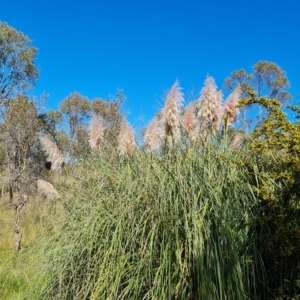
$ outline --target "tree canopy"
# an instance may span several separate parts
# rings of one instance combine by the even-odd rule
[[[251,90],[255,91],[259,98],[260,97],[265,96],[271,99],[276,99],[282,102],[291,99],[292,97],[290,93],[285,90],[290,87],[290,84],[285,71],[282,70],[276,63],[265,61],[258,61],[253,67],[253,73],[248,73],[243,69],[237,70],[232,72],[230,77],[226,78],[224,82],[224,86],[231,91],[238,85],[240,85],[243,93],[247,96],[247,91]]]
[[[90,102],[88,99],[77,92],[73,92],[61,102],[60,107],[60,109],[63,114],[66,118],[69,125],[70,135],[71,140],[73,139],[76,132],[77,128],[81,125],[85,118],[89,117],[90,113]]]
[[[6,104],[14,97],[18,94],[25,92],[29,88],[33,86],[38,76],[38,71],[36,65],[35,67],[34,59],[37,53],[37,49],[31,45],[31,40],[21,32],[17,30],[5,23],[0,22],[0,104],[2,105]]]

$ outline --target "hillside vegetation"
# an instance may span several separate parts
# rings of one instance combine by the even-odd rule
[[[5,77],[6,71],[0,79],[1,118],[0,127],[0,147],[2,195],[0,205],[0,294],[2,299],[150,299],[300,299],[300,236],[299,171],[300,131],[299,123],[290,121],[282,110],[282,101],[292,97],[285,90],[289,84],[284,72],[274,63],[260,62],[255,65],[253,74],[246,74],[244,70],[236,71],[225,82],[231,93],[224,102],[222,93],[211,76],[207,77],[198,99],[185,105],[182,90],[177,80],[169,90],[163,107],[143,130],[140,140],[122,112],[123,92],[119,91],[114,99],[88,99],[77,92],[72,93],[61,102],[59,110],[40,113],[39,106],[41,102],[25,94],[38,75],[33,62],[36,52],[27,37],[4,23],[0,23],[0,54],[7,59],[0,61],[2,69],[11,68],[12,76]],[[245,113],[258,106],[258,122],[249,126]],[[255,85],[257,77],[262,84],[259,91]],[[299,107],[288,107],[296,114],[300,111]],[[11,67],[16,60],[18,68]]]

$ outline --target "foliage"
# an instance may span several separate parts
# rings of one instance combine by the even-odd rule
[[[62,124],[63,120],[62,112],[53,110],[48,110],[47,112],[43,114],[39,114],[38,118],[39,118],[43,132],[44,134],[48,135],[57,143],[59,143],[58,139],[58,126]]]
[[[253,67],[253,73],[246,73],[245,69],[238,70],[231,73],[231,77],[226,78],[224,82],[224,86],[231,91],[237,86],[240,85],[242,91],[246,96],[248,91],[254,90],[257,94],[259,98],[264,95],[269,98],[276,99],[281,102],[288,100],[292,98],[290,93],[288,93],[285,89],[289,88],[290,84],[287,77],[285,72],[276,64],[272,62],[264,61],[258,61]]]
[[[287,92],[289,82],[285,72],[273,62],[260,61],[253,66],[253,73],[248,73],[243,69],[233,72],[224,84],[232,93],[222,107],[222,92],[218,91],[213,78],[208,77],[198,100],[182,111],[183,95],[177,81],[170,90],[164,107],[145,132],[145,147],[136,144],[133,130],[120,111],[126,96],[119,90],[116,98],[109,101],[99,98],[90,101],[77,92],[72,93],[61,102],[59,110],[40,114],[33,100],[26,96],[26,91],[33,86],[38,75],[34,60],[37,52],[28,37],[5,23],[0,22],[0,97],[1,113],[0,134],[0,159],[4,181],[10,188],[10,201],[15,192],[20,198],[24,195],[43,194],[50,202],[41,209],[39,195],[24,207],[24,216],[17,218],[19,227],[29,238],[25,239],[18,257],[13,255],[4,240],[14,220],[13,212],[5,210],[5,216],[0,219],[0,295],[10,299],[128,299],[299,299],[300,281],[300,160],[300,124],[289,121],[282,110],[281,103],[292,96]],[[231,124],[237,120],[238,104],[241,109],[256,104],[265,110],[265,116],[249,135],[235,129]],[[44,167],[45,160],[51,161],[54,169],[61,169],[63,157],[56,145],[68,156],[66,171],[54,185],[44,180],[48,175]],[[56,228],[58,215],[52,214],[56,205],[54,199],[59,199],[66,209],[60,215],[69,214],[62,227]],[[97,122],[92,123],[94,131],[89,131],[88,124],[91,114]],[[33,252],[25,252],[35,244],[43,249]],[[48,244],[40,237],[52,235],[57,231]],[[44,137],[39,138],[41,134],[50,137],[56,144]],[[300,107],[289,107],[298,114]],[[28,261],[31,268],[25,268]],[[3,187],[2,198],[6,195]]]
[[[30,192],[32,188],[32,185],[41,173],[43,168],[44,158],[39,151],[40,147],[38,139],[38,133],[40,129],[40,125],[38,121],[38,114],[37,109],[33,101],[24,96],[18,96],[11,101],[7,110],[3,115],[3,121],[0,125],[0,129],[2,144],[5,154],[5,161],[4,161],[7,177],[7,181],[10,186],[11,200],[12,202],[12,193],[15,191]]]
[[[73,141],[77,129],[90,114],[90,101],[85,97],[81,95],[77,92],[73,92],[75,93],[72,93],[60,103],[60,110],[65,117],[69,126],[69,133],[71,141]]]
[[[300,237],[300,163],[299,159],[300,149],[300,124],[289,121],[281,108],[281,104],[276,100],[262,97],[257,97],[254,92],[250,92],[248,97],[241,101],[240,105],[250,105],[254,103],[261,105],[267,110],[267,115],[264,123],[255,128],[251,136],[252,141],[250,145],[254,155],[267,155],[268,158],[261,161],[260,168],[269,174],[271,181],[275,183],[274,189],[269,189],[270,181],[265,181],[260,190],[260,196],[263,201],[263,212],[262,217],[263,223],[262,256],[268,272],[266,283],[276,296],[286,293],[293,295],[299,293]],[[297,112],[299,108],[292,108]]]
[[[33,85],[38,76],[38,72],[34,63],[34,59],[38,50],[31,46],[31,40],[21,32],[17,30],[5,23],[0,22],[0,95],[0,105],[5,105],[16,95],[25,91]]]
[[[33,280],[34,275],[40,271],[41,267],[41,258],[38,250],[42,245],[46,243],[53,234],[59,230],[61,221],[65,212],[58,202],[45,202],[41,197],[33,196],[29,200],[22,210],[22,216],[21,220],[22,226],[23,241],[21,250],[17,253],[14,250],[14,246],[13,239],[11,238],[15,220],[15,213],[13,209],[7,205],[6,198],[2,198],[0,204],[0,291],[1,299],[10,300],[19,300],[32,299],[30,288],[34,289],[38,289],[37,282]]]
[[[105,149],[110,151],[111,147],[116,147],[118,144],[118,137],[121,124],[123,120],[123,115],[121,112],[121,108],[126,98],[122,91],[119,90],[116,97],[111,100],[106,100],[99,98],[94,99],[91,103],[91,108],[92,112],[96,117],[100,117],[104,124],[105,129],[104,132],[104,139],[106,142]]]
[[[249,177],[253,177],[249,170],[239,163],[238,152],[225,148],[220,144],[208,144],[202,147],[181,145],[182,149],[172,150],[163,153],[137,152],[129,158],[124,159],[115,153],[98,153],[93,157],[76,167],[76,175],[66,188],[64,198],[72,208],[63,228],[47,247],[44,260],[45,268],[43,276],[37,276],[47,281],[38,299],[244,299],[248,296],[255,300],[256,271],[257,263],[253,217],[257,212],[258,205],[254,189],[249,183]]]

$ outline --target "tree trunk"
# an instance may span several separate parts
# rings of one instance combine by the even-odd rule
[[[28,196],[24,194],[23,196],[22,194],[22,201],[17,205],[15,205],[16,215],[16,221],[14,229],[15,241],[15,246],[17,251],[19,251],[21,247],[21,240],[22,236],[21,231],[20,214],[21,210],[26,203],[28,199]]]
[[[10,195],[9,201],[11,205],[13,202],[13,187],[11,183],[10,182],[9,191],[9,197]]]

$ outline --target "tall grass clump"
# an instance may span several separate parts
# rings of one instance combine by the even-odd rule
[[[175,148],[160,152],[136,151],[133,156],[123,157],[113,152],[108,155],[101,152],[96,153],[88,160],[77,166],[76,175],[67,183],[65,195],[60,196],[69,204],[70,212],[63,228],[45,248],[43,253],[45,266],[43,272],[36,274],[45,284],[36,297],[40,299],[215,299],[255,299],[257,257],[255,247],[255,226],[254,222],[258,207],[255,189],[250,179],[256,177],[243,164],[239,163],[241,152],[217,143],[213,144],[206,143],[202,145],[179,145]]]

